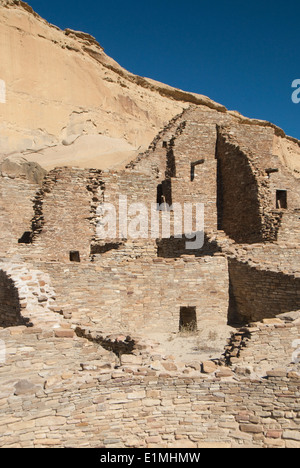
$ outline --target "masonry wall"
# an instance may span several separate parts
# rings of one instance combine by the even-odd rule
[[[300,350],[299,344],[300,328],[299,320],[292,318],[293,314],[297,317],[300,313],[287,313],[288,318],[286,319],[282,316],[275,318],[265,319],[250,326],[237,331],[231,338],[229,346],[226,347],[226,359],[228,364],[230,364],[237,374],[242,375],[253,373],[258,376],[265,376],[269,369],[273,369],[275,364],[277,369],[292,369],[296,372],[300,370],[300,364],[299,360]]]
[[[105,185],[104,198],[104,202],[112,204],[115,207],[117,220],[116,229],[116,238],[123,239],[131,238],[129,229],[130,222],[141,213],[136,205],[137,211],[134,210],[133,204],[142,204],[146,209],[146,216],[148,216],[146,235],[150,234],[151,222],[151,206],[156,204],[157,200],[157,186],[159,183],[159,179],[156,179],[153,174],[145,174],[141,172],[120,171],[119,173],[113,172],[108,172],[103,174],[103,180]],[[125,201],[124,210],[120,211],[120,199]],[[124,228],[121,222],[125,221],[126,213],[128,218]],[[139,231],[138,226],[136,231]]]
[[[280,227],[277,239],[279,243],[287,243],[296,245],[300,245],[300,209],[293,210],[288,210],[283,213]]]
[[[284,214],[283,210],[276,210],[274,198],[276,193],[275,186],[288,187],[292,193],[298,186],[293,177],[280,164],[277,157],[271,156],[274,129],[247,125],[239,125],[217,128],[217,124],[230,123],[231,119],[216,112],[203,112],[192,109],[175,118],[154,141],[151,148],[123,171],[101,171],[70,168],[57,169],[48,174],[42,188],[37,194],[34,201],[33,238],[35,247],[39,249],[41,259],[69,261],[69,251],[79,251],[81,261],[90,261],[90,254],[97,254],[97,243],[99,253],[110,250],[110,244],[126,242],[130,236],[126,226],[120,227],[119,220],[124,220],[125,214],[119,212],[120,196],[126,197],[128,211],[133,202],[143,204],[148,211],[148,238],[151,230],[150,214],[153,205],[164,200],[169,204],[204,203],[204,229],[208,231],[222,229],[237,242],[255,242],[275,240]],[[111,203],[115,207],[117,223],[115,236],[109,235],[106,241],[97,234],[96,226],[102,218],[97,210],[102,202]],[[286,237],[290,226],[295,224],[298,196],[290,194],[289,199],[291,217],[285,216],[283,229]],[[279,173],[265,172],[276,167]],[[171,226],[170,237],[175,234]]]
[[[184,258],[175,261],[161,258],[119,263],[88,264],[84,266],[76,264],[62,265],[53,263],[41,264],[39,268],[49,273],[57,296],[56,305],[65,312],[70,311],[73,323],[94,325],[105,333],[124,332],[136,333],[142,331],[177,332],[179,327],[180,306],[195,306],[199,328],[203,319],[214,320],[218,323],[227,324],[228,294],[228,271],[226,257],[204,257],[197,259]]]
[[[147,228],[144,244],[148,249],[147,254],[150,252],[149,248],[152,244],[152,257],[156,257],[156,252],[154,246],[157,239],[158,243],[163,237],[167,240],[168,234],[162,231],[162,227],[164,224],[163,218],[167,220],[169,217],[170,229],[170,239],[176,232],[182,234],[185,227],[184,222],[185,218],[184,203],[205,203],[204,212],[205,228],[208,223],[212,229],[209,212],[215,211],[213,216],[216,220],[215,209],[215,194],[210,196],[213,198],[212,206],[206,203],[207,199],[205,191],[211,184],[211,179],[214,179],[215,175],[211,169],[208,162],[204,169],[203,178],[203,182],[194,183],[195,191],[186,191],[186,182],[190,188],[193,182],[178,180],[174,178],[169,180],[170,186],[167,180],[162,180],[157,176],[136,172],[122,171],[118,173],[112,173],[108,172],[103,174],[103,181],[105,185],[104,198],[104,203],[111,203],[116,209],[116,215],[117,219],[116,228],[116,237],[113,239],[107,238],[107,245],[115,243],[124,244],[125,250],[122,246],[118,245],[118,250],[124,251],[126,257],[129,244],[133,249],[133,255],[137,255],[134,250],[141,247],[142,240],[138,241],[130,237],[130,225],[132,220],[139,215],[139,211],[130,213],[131,206],[136,203],[141,204],[146,208],[148,217],[146,224]],[[170,194],[165,197],[165,202],[170,204],[175,203],[180,204],[180,211],[182,216],[178,230],[174,226],[174,211],[156,211],[157,195],[157,189],[160,184],[170,187]],[[126,197],[126,211],[122,211],[128,213],[128,221],[125,228],[120,227],[120,223],[125,217],[119,209],[120,196]],[[104,246],[104,238],[102,241],[96,233],[93,243],[93,251],[97,251],[97,244]],[[156,216],[159,227],[156,236],[152,230]],[[177,184],[178,190],[174,198],[173,188]],[[196,210],[194,209],[193,216],[195,217]],[[190,168],[190,163],[185,164]],[[214,188],[209,191],[214,193]],[[142,228],[138,227],[137,232]],[[200,191],[203,195],[198,195]],[[102,220],[99,216],[98,220]],[[193,225],[195,231],[195,223]]]
[[[8,276],[6,272],[0,269],[0,327],[8,327],[20,325],[25,323],[21,315],[21,309],[18,291],[12,279]]]
[[[157,245],[157,253],[158,257],[171,258],[177,258],[188,255],[197,257],[212,256],[219,253],[221,250],[217,243],[213,241],[209,241],[207,235],[203,233],[197,237],[190,239],[186,236],[182,236],[182,238],[177,238],[173,236],[171,238],[161,239],[157,239],[156,243]],[[201,247],[196,249],[197,243],[198,242],[204,243]]]
[[[229,259],[229,274],[232,291],[231,298],[231,306],[230,315],[232,319],[239,319],[246,322],[253,321],[258,321],[267,318],[274,317],[278,314],[286,312],[298,310],[300,307],[300,277],[296,277],[291,274],[286,274],[282,272],[270,271],[259,268],[261,267],[250,266],[247,262],[243,263],[235,259]]]
[[[31,232],[31,221],[34,214],[32,201],[39,186],[24,179],[11,179],[7,177],[0,176],[0,222],[1,226],[0,233],[0,255],[4,255],[11,251],[14,252],[18,247],[18,241],[23,235],[25,231]]]
[[[278,157],[272,154],[272,148],[274,133],[273,129],[247,125],[234,126],[227,127],[218,126],[218,133],[217,156],[219,161],[218,170],[218,197],[219,229],[223,229],[237,242],[252,242],[273,241],[277,239],[281,229],[285,230],[285,239],[293,242],[292,236],[287,236],[288,229],[292,229],[295,224],[295,219],[300,207],[299,182],[287,168],[282,165]],[[276,202],[276,194],[279,189],[287,191],[288,205],[284,208],[278,208]],[[285,213],[289,213],[288,218]]]
[[[217,196],[216,192],[217,182],[217,162],[215,157],[216,137],[216,125],[201,123],[194,121],[187,121],[181,134],[179,134],[173,144],[172,149],[174,165],[174,172],[170,171],[171,189],[171,193],[172,203],[203,203],[205,212],[204,221],[205,230],[217,229]]]
[[[101,172],[74,168],[59,168],[52,171],[47,175],[41,188],[36,194],[34,201],[34,207],[35,215],[32,223],[34,252],[39,250],[44,259],[52,260],[69,261],[70,251],[78,251],[83,261],[89,259],[91,241],[94,235],[95,228],[92,222],[96,207],[102,200]]]
[[[171,357],[157,355],[154,345],[147,367],[140,355],[126,355],[125,366],[115,369],[115,359],[95,342],[89,342],[74,333],[74,325],[104,335],[129,333],[140,338],[141,347],[148,332],[170,333],[179,331],[180,307],[196,307],[198,330],[206,320],[221,325],[232,319],[255,321],[300,308],[299,278],[294,249],[279,249],[272,251],[259,247],[251,252],[242,246],[227,244],[228,261],[214,242],[207,243],[201,253],[187,252],[175,238],[131,242],[124,233],[117,233],[116,242],[98,242],[96,234],[97,208],[103,200],[117,205],[119,193],[128,196],[128,202],[143,202],[147,205],[157,201],[157,186],[167,180],[168,197],[175,202],[203,202],[206,207],[206,230],[215,230],[220,213],[225,217],[227,234],[246,243],[261,240],[275,240],[278,228],[283,227],[282,234],[296,225],[297,199],[293,194],[291,211],[274,210],[274,191],[279,184],[266,176],[265,168],[274,168],[275,160],[270,160],[270,144],[275,130],[247,126],[224,133],[224,149],[215,160],[216,125],[232,123],[234,117],[199,107],[188,111],[170,124],[154,143],[153,149],[121,173],[64,168],[52,171],[34,198],[33,244],[28,246],[27,255],[36,258],[34,269],[18,268],[18,289],[26,292],[27,308],[34,327],[1,328],[0,336],[6,345],[6,362],[0,362],[0,447],[206,447],[270,447],[299,448],[299,374],[288,369],[294,339],[298,341],[299,325],[276,323],[277,328],[248,331],[252,342],[241,354],[241,366],[246,370],[233,373],[232,369],[211,363],[214,375],[206,374],[204,363],[197,361],[177,368]],[[1,250],[7,254],[5,242],[12,246],[28,225],[32,206],[29,197],[33,189],[18,183],[5,186],[1,216],[5,234],[1,240]],[[18,310],[18,298],[14,282],[5,273],[0,279],[0,302],[5,320],[1,323],[17,325],[10,311]],[[81,264],[69,262],[69,250],[78,250],[81,256]],[[282,178],[280,188],[291,187],[296,192],[299,187]],[[191,163],[204,159],[195,169],[195,178],[191,182]],[[258,368],[263,374],[248,376],[251,365]],[[237,356],[231,355],[231,363],[238,367]],[[277,351],[285,355],[276,360]],[[285,369],[274,369],[278,364]]]
[[[4,400],[0,400],[0,417],[5,413],[5,419],[0,419],[2,436],[1,447],[19,447],[140,448],[299,448],[299,436],[297,418],[299,414],[299,379],[279,376],[275,373],[265,381],[251,380],[225,382],[219,379],[213,380],[149,376],[138,379],[128,375],[110,380],[109,376],[91,377],[86,382],[83,377],[68,388],[59,385],[45,390],[36,390],[34,394],[11,396],[3,407]],[[25,413],[26,406],[26,418],[20,419]]]
[[[69,262],[69,251],[79,251],[81,262],[89,262],[91,256],[100,252],[107,252],[126,243],[128,237],[130,242],[125,245],[127,252],[129,243],[134,250],[135,239],[132,238],[130,231],[130,222],[139,215],[139,211],[130,211],[133,204],[143,204],[147,211],[148,218],[146,236],[144,242],[155,243],[155,239],[151,239],[151,208],[157,201],[157,186],[159,181],[152,175],[137,172],[123,171],[118,173],[106,171],[104,174],[99,171],[70,168],[59,168],[50,172],[46,178],[42,187],[37,193],[34,200],[33,239],[33,255],[40,252],[40,259]],[[107,226],[103,228],[104,235],[100,236],[97,227],[98,223],[104,220],[106,213],[100,214],[99,208],[103,202],[114,205],[116,217],[116,226],[115,233],[106,235]],[[119,209],[121,198],[126,199],[126,211],[121,213]],[[128,220],[124,227],[120,225],[126,218],[128,212]],[[141,230],[137,227],[137,234]]]
[[[300,253],[297,245],[293,245],[281,243],[266,243],[264,244],[238,245],[236,254],[238,259],[260,269],[264,269],[279,273],[280,272],[293,276],[300,276]]]
[[[262,228],[262,219],[260,215],[260,205],[259,188],[258,183],[247,155],[238,147],[229,142],[219,133],[217,151],[219,163],[218,168],[218,219],[219,229],[223,229],[227,235],[231,237],[237,242],[261,242],[263,237]]]

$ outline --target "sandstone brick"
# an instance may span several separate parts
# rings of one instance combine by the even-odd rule
[[[281,324],[283,323],[281,319],[277,318],[266,318],[261,321],[265,324]]]
[[[232,370],[228,368],[222,367],[217,373],[216,375],[221,378],[224,377],[232,377],[234,374]]]
[[[291,448],[295,449],[296,448],[300,448],[300,441],[290,440],[292,439],[287,439],[286,441],[285,439],[285,444],[286,448]]]
[[[267,376],[270,377],[285,377],[287,373],[288,372],[284,369],[275,369],[267,371]]]
[[[56,329],[55,332],[55,336],[58,338],[74,338],[74,331],[70,329],[66,329],[62,328],[60,329]]]
[[[265,444],[270,447],[285,447],[285,443],[282,439],[272,438],[267,438],[267,436],[264,440]]]
[[[163,366],[165,370],[172,372],[173,371],[177,371],[177,367],[174,363],[170,362],[162,362],[162,366]]]
[[[35,393],[37,390],[37,386],[33,384],[33,383],[29,381],[24,379],[25,380],[20,380],[15,386],[15,390],[14,394],[17,395],[22,395]]]
[[[37,446],[48,447],[55,446],[59,446],[60,444],[60,442],[56,439],[44,438],[42,439],[35,439],[34,441],[34,445]]]
[[[128,394],[127,397],[129,400],[142,399],[146,397],[146,392],[143,390],[134,392]],[[150,396],[149,394],[148,396]]]
[[[161,402],[161,400],[159,399],[145,398],[143,401],[143,405],[145,405],[147,407],[160,406]]]
[[[281,438],[282,432],[283,431],[270,430],[266,432],[266,437],[269,438]]]
[[[300,441],[300,431],[298,430],[284,430],[282,436],[283,439],[289,439],[297,441]]]
[[[257,433],[261,433],[263,432],[263,428],[261,425],[257,424],[240,424],[239,429],[240,427],[240,431],[248,433],[252,433],[256,434]]]
[[[35,422],[36,427],[49,427],[62,426],[66,424],[66,418],[61,416],[48,416],[46,417],[37,419]]]

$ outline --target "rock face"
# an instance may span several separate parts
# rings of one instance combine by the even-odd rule
[[[41,19],[25,2],[10,0],[0,0],[0,46],[1,64],[0,87],[0,128],[1,132],[0,155],[6,155],[14,151],[27,151],[26,158],[42,163],[49,168],[57,165],[58,160],[71,165],[101,167],[133,158],[137,151],[145,149],[157,133],[172,117],[180,112],[187,104],[178,91],[165,87],[165,96],[161,91],[162,85],[135,76],[126,71],[104,53],[103,49],[93,37],[88,34],[74,31],[70,29],[63,31]],[[80,154],[73,160],[74,151],[66,151],[70,144]],[[83,155],[82,144],[86,149]],[[104,163],[100,160],[104,154]],[[171,95],[178,92],[178,97]]]
[[[38,164],[32,161],[28,161],[20,154],[16,154],[8,157],[3,160],[0,164],[0,175],[4,177],[8,177],[12,179],[19,178],[26,179],[33,183],[40,184],[46,174],[46,170],[44,169]]]
[[[27,160],[36,162],[48,170],[64,165],[102,169],[123,167],[137,155],[147,149],[153,138],[170,120],[192,104],[206,107],[235,117],[238,121],[276,127],[266,122],[248,119],[235,112],[227,111],[225,107],[204,96],[186,92],[152,80],[134,75],[123,68],[106,54],[98,42],[89,34],[68,29],[63,31],[44,20],[24,2],[17,0],[0,0],[0,54],[1,58],[0,81],[0,160],[14,152],[21,152]],[[283,163],[291,168],[295,174],[300,174],[299,158],[300,150],[297,140],[286,138],[283,131],[278,128],[277,139],[274,143],[274,153],[280,157]]]
[[[13,151],[38,150],[59,145],[62,152],[66,150],[65,143],[73,142],[83,135],[93,135],[91,155],[95,159],[101,157],[103,142],[100,137],[95,143],[94,136],[110,138],[112,157],[118,160],[130,157],[141,146],[148,145],[161,126],[181,110],[182,104],[162,96],[156,91],[146,89],[127,77],[127,73],[105,54],[101,46],[90,35],[69,30],[62,31],[46,22],[36,14],[24,2],[0,1],[1,92],[0,107],[1,133],[0,154],[7,154]],[[53,153],[46,153],[45,158],[42,153],[33,156],[34,160],[52,159]],[[89,151],[81,157],[89,158]],[[64,161],[69,162],[67,153]],[[103,146],[107,146],[106,139]]]

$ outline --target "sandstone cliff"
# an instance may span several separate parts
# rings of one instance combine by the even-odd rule
[[[204,96],[186,92],[128,72],[107,55],[97,40],[87,33],[67,29],[63,31],[44,20],[24,2],[17,0],[0,0],[0,133],[0,160],[12,153],[21,152],[26,159],[40,163],[46,169],[64,165],[101,168],[121,166],[146,149],[154,137],[168,121],[191,104],[212,108],[222,113],[227,112],[226,108]],[[284,132],[277,128],[277,140],[274,144],[274,149],[291,168],[300,171],[300,150],[298,142],[292,139],[286,140]],[[273,125],[266,122],[246,119],[239,114],[232,112],[236,119],[260,125]]]

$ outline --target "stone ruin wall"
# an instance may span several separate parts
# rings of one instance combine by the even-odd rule
[[[184,251],[183,240],[169,239],[131,240],[118,237],[107,243],[96,236],[97,206],[102,202],[110,202],[117,206],[119,194],[128,196],[128,203],[141,202],[148,207],[157,201],[157,186],[169,181],[170,193],[166,194],[172,202],[202,201],[205,205],[205,230],[209,232],[221,227],[234,239],[246,242],[270,240],[279,233],[280,240],[281,224],[284,219],[283,234],[286,230],[291,218],[294,224],[299,204],[298,183],[278,162],[278,158],[271,153],[275,129],[246,125],[226,127],[231,119],[214,111],[191,109],[174,118],[155,140],[147,153],[141,156],[124,171],[118,172],[63,168],[53,170],[45,178],[33,201],[31,244],[24,250],[22,245],[14,252],[25,253],[41,262],[54,262],[58,269],[57,261],[69,264],[71,251],[78,251],[81,263],[102,265],[105,272],[112,270],[118,285],[131,291],[131,269],[143,267],[143,262],[150,266],[148,277],[143,271],[141,288],[147,292],[149,285],[161,281],[155,290],[160,291],[165,288],[164,275],[171,286],[174,273],[180,267],[171,260],[188,254],[192,259],[199,254],[192,251]],[[28,191],[32,194],[34,186],[23,181],[17,194],[17,184],[13,181],[9,190],[9,181],[4,180],[3,201],[13,200],[3,206],[10,211],[8,218],[10,224],[14,215],[13,205],[24,212],[15,227],[16,234],[9,236],[16,243],[24,228],[28,229],[30,212],[28,200]],[[198,272],[196,276],[211,263],[216,270],[215,278],[223,275],[223,266],[220,270],[217,256],[222,254],[218,243],[211,243],[205,236],[205,245],[194,265]],[[236,267],[231,261],[231,282],[235,297],[243,297],[249,286],[249,272],[236,258]],[[285,187],[289,189],[288,210],[275,210],[275,187]],[[139,266],[130,265],[124,279],[115,274],[112,265],[130,261],[141,262]],[[257,298],[251,296],[250,307],[241,302],[237,308],[244,317],[251,316],[251,304],[261,300],[257,290]],[[288,282],[294,292],[294,281],[291,276],[285,275],[284,279],[275,279],[280,291],[281,283]],[[263,273],[265,258],[261,257],[256,277],[264,278],[269,273]],[[166,266],[167,273],[157,275],[158,268],[165,264],[162,259],[168,259]],[[192,181],[191,170],[194,163],[200,161],[195,167]],[[237,180],[232,184],[232,174],[239,174]],[[108,303],[114,303],[115,299],[107,294]],[[276,307],[270,309],[269,314],[276,315]],[[115,294],[117,288],[111,288],[111,296]],[[297,297],[291,305],[295,306],[299,303]],[[155,305],[153,309],[157,315],[159,307]],[[148,300],[140,306],[147,308]],[[128,308],[133,306],[132,301],[128,301]],[[273,231],[269,231],[270,219]],[[55,271],[51,274],[55,282]],[[256,316],[263,317],[263,311]],[[108,274],[107,284],[111,280]],[[66,295],[67,287],[62,296]]]
[[[230,343],[230,363],[235,373],[227,367],[215,367],[203,374],[198,363],[191,363],[185,374],[178,372],[170,359],[162,357],[163,370],[158,370],[157,349],[153,348],[154,355],[152,365],[143,367],[139,352],[134,352],[132,359],[124,360],[123,366],[114,371],[111,358],[97,347],[76,336],[73,330],[62,324],[61,328],[51,327],[49,322],[40,323],[32,328],[22,326],[5,328],[0,331],[0,339],[6,340],[9,366],[0,366],[2,389],[0,395],[0,405],[1,447],[102,447],[111,448],[126,447],[237,448],[242,447],[295,448],[299,447],[299,374],[286,368],[287,358],[295,349],[292,342],[299,336],[299,321],[286,321],[278,319],[271,323],[253,325],[235,334]],[[278,353],[282,353],[277,363],[283,365],[282,369],[270,370]],[[264,362],[262,377],[249,377],[250,371],[262,371],[260,361]],[[15,266],[15,281],[25,271],[19,266]],[[32,272],[28,271],[25,280],[28,285],[32,284]],[[12,378],[12,368],[20,380]],[[245,335],[249,341],[245,346]]]
[[[27,263],[16,263],[0,261],[0,275],[1,315],[1,328],[24,326],[30,327],[42,325],[52,327],[57,326],[60,322],[60,316],[53,311],[56,298],[56,294],[52,286],[50,278],[48,274]]]
[[[297,448],[299,444],[299,375],[288,362],[292,362],[292,353],[296,351],[293,343],[299,335],[299,321],[275,319],[264,324],[256,324],[237,332],[229,343],[230,367],[214,366],[214,370],[207,370],[198,362],[190,363],[183,374],[172,362],[171,358],[159,357],[157,348],[152,348],[153,360],[150,365],[143,364],[139,348],[125,359],[122,366],[115,370],[110,355],[94,344],[76,336],[73,330],[65,324],[60,328],[51,326],[47,321],[30,328],[22,326],[0,329],[0,338],[7,342],[8,365],[0,366],[1,380],[0,407],[1,447],[97,447],[116,448],[126,447],[237,448],[241,447],[258,448]],[[279,352],[276,366],[283,365],[281,369],[271,369]],[[12,369],[17,378],[12,378]]]
[[[296,276],[292,274],[264,270],[254,265],[240,262],[235,259],[229,259],[229,268],[230,282],[232,290],[231,293],[234,298],[231,305],[230,315],[243,322],[247,323],[274,317],[279,314],[290,311],[296,311],[300,309],[300,274]]]
[[[6,326],[16,326],[24,323],[21,316],[20,311],[20,303],[18,291],[12,279],[8,276],[6,272],[0,270],[0,315],[1,319],[0,324],[1,327]]]
[[[1,225],[0,236],[0,255],[8,254],[10,251],[15,251],[18,245],[18,241],[26,231],[31,232],[31,222],[33,215],[33,205],[32,201],[34,198],[39,185],[32,183],[25,179],[14,179],[7,177],[0,176],[0,221]]]
[[[33,244],[43,246],[43,252],[48,252],[48,258],[68,262],[69,250],[79,250],[82,262],[89,261],[91,252],[93,262],[105,266],[106,272],[111,270],[110,264],[134,260],[142,263],[137,268],[143,268],[143,261],[147,260],[148,276],[143,272],[140,288],[144,291],[159,281],[156,291],[164,290],[166,283],[172,285],[174,272],[157,274],[158,266],[149,268],[157,256],[164,258],[180,258],[184,251],[176,239],[136,241],[130,241],[119,236],[107,244],[96,237],[95,230],[95,205],[101,201],[113,203],[117,208],[120,194],[128,196],[128,203],[142,202],[150,209],[150,205],[156,201],[157,186],[165,181],[170,180],[172,203],[196,200],[205,202],[205,229],[209,231],[216,230],[217,224],[238,241],[251,242],[274,241],[280,231],[281,217],[293,215],[299,203],[298,184],[278,163],[278,158],[271,156],[274,129],[242,125],[238,127],[216,127],[214,123],[203,124],[203,116],[196,114],[196,119],[192,111],[192,120],[183,114],[173,121],[145,156],[140,158],[132,167],[118,173],[97,171],[94,190],[88,182],[91,178],[91,170],[55,170],[47,177],[55,181],[49,191],[45,191],[42,206],[44,224]],[[268,277],[270,305],[267,315],[272,317],[281,309],[277,301],[280,291],[286,291],[287,285],[293,300],[285,299],[287,310],[298,308],[297,280],[290,275],[278,275],[265,272],[265,257],[260,257],[260,267],[255,270],[245,267],[238,259],[230,264],[231,280],[231,293],[234,297],[229,306],[229,315],[249,320],[264,318],[266,314],[262,306],[265,288],[259,289],[256,283],[263,284]],[[206,240],[205,247],[201,252],[202,262],[195,262],[198,273],[205,262],[217,263],[214,259],[221,249]],[[275,187],[287,187],[291,193],[288,210],[276,210]],[[117,284],[130,291],[132,287],[129,275],[121,280],[114,274]],[[104,293],[109,304],[117,304],[116,314],[120,317],[120,300]],[[137,298],[133,296],[130,302],[122,300],[122,310],[130,309]],[[203,162],[195,167],[194,179],[191,181],[191,165],[200,158]],[[169,306],[154,305],[155,317]],[[139,293],[145,300],[140,307],[147,309],[149,302],[147,294]],[[232,184],[232,178],[236,173],[240,176]],[[253,273],[256,280],[252,288],[251,281]],[[178,264],[172,262],[172,268],[175,272]],[[279,172],[265,173],[268,168]],[[109,290],[113,296],[118,288]],[[178,304],[175,300],[177,310],[173,314],[178,315]],[[186,252],[194,258],[195,252]],[[134,270],[136,266],[131,265],[128,269]],[[95,191],[99,192],[95,199]],[[169,307],[173,308],[173,300]],[[132,327],[135,319],[130,322]],[[185,284],[185,278],[180,283]]]
[[[281,226],[280,230],[278,234],[278,241],[284,245],[291,244],[296,245],[300,245],[300,224],[299,222],[300,218],[299,213],[299,209],[295,209],[294,212],[287,212],[282,215]]]
[[[299,381],[280,372],[273,372],[264,383],[248,379],[241,381],[226,382],[219,378],[207,380],[203,379],[173,378],[152,376],[134,379],[125,376],[101,382],[101,377],[75,382],[68,382],[68,388],[64,388],[63,382],[43,391],[39,389],[30,389],[27,395],[11,395],[4,412],[10,419],[1,426],[3,436],[1,443],[1,447],[34,447],[125,448],[248,448],[298,448],[299,444],[296,417],[299,406],[299,400],[297,396]],[[23,421],[20,416],[24,415],[26,407],[26,417]],[[1,404],[0,411],[4,411]]]
[[[198,362],[179,370],[171,359],[162,356],[160,366],[144,365],[138,353],[128,356],[123,367],[115,370],[111,359],[99,347],[74,333],[74,326],[89,327],[105,334],[122,331],[142,334],[146,330],[178,331],[180,306],[196,306],[198,326],[207,318],[225,323],[229,317],[249,322],[270,319],[281,313],[299,310],[299,272],[294,249],[297,245],[297,234],[291,240],[290,231],[298,232],[299,182],[280,165],[270,150],[274,135],[273,127],[237,126],[233,117],[210,110],[192,108],[173,120],[153,143],[148,151],[121,173],[59,168],[49,173],[41,187],[22,181],[1,179],[1,217],[4,222],[0,246],[2,256],[34,261],[33,267],[20,263],[10,280],[7,267],[0,268],[1,294],[10,307],[30,319],[33,327],[16,326],[5,328],[12,323],[8,316],[0,335],[8,343],[9,366],[0,366],[3,385],[0,395],[1,446],[177,447],[225,446],[230,447],[299,447],[299,375],[291,364],[291,344],[299,335],[299,323],[280,323],[248,328],[248,341],[235,335],[230,344],[228,367],[213,363],[214,371],[204,375],[205,365]],[[127,195],[129,200],[148,204],[157,201],[157,188],[162,183],[166,200],[185,202],[197,199],[207,206],[205,247],[199,257],[190,252],[183,255],[182,246],[170,239],[135,241],[117,238],[110,246],[98,241],[95,230],[97,204],[103,201],[116,202],[119,193]],[[288,190],[288,208],[276,210],[276,193],[277,189]],[[23,233],[31,231],[33,243],[17,244]],[[273,249],[268,258],[261,244],[248,243],[270,241]],[[73,250],[80,252],[80,263],[70,262],[69,253]],[[242,221],[241,210],[249,205],[250,220]],[[196,167],[191,181],[191,164],[204,159]],[[232,174],[243,174],[232,185]],[[11,369],[25,382],[11,376]],[[249,195],[241,192],[244,186],[249,187]],[[258,375],[248,377],[253,369]],[[92,356],[97,364],[91,365]]]
[[[228,271],[227,262],[224,257],[208,257],[190,261],[186,258],[171,263],[167,260],[161,259],[125,262],[117,268],[116,265],[105,266],[89,264],[83,267],[77,264],[63,265],[52,263],[43,263],[38,266],[49,274],[57,295],[56,306],[69,316],[68,311],[72,318],[72,323],[80,325],[84,323],[105,333],[126,333],[159,332],[170,333],[179,331],[180,307],[196,307],[198,327],[202,328],[202,321],[207,320],[215,321],[216,324],[226,324],[227,320],[228,298]]]
[[[250,126],[245,125],[240,127],[226,128],[219,129],[218,136],[217,152],[220,163],[219,183],[220,201],[220,208],[219,227],[223,227],[226,233],[238,243],[249,242],[263,242],[276,241],[282,230],[290,227],[288,223],[296,216],[300,205],[299,189],[299,181],[293,177],[289,171],[279,163],[277,156],[273,156],[271,152],[273,137],[271,129],[254,129]],[[276,194],[279,189],[288,192],[288,205],[286,209],[278,209],[276,202]],[[239,174],[238,178],[233,181],[234,174]],[[251,142],[257,142],[252,147]]]
[[[300,325],[297,312],[289,312],[280,314],[275,318],[266,318],[261,321],[254,322],[247,326],[239,329],[232,335],[225,349],[224,358],[238,376],[257,375],[261,376],[266,375],[273,367],[275,362],[278,369],[280,368],[282,374],[284,369],[290,372],[298,372],[300,367],[299,362],[300,349],[299,334]]]
[[[36,187],[32,184],[21,183],[14,193],[3,192],[3,209],[10,210],[7,216],[10,220],[22,210],[23,216],[17,217],[24,223],[12,227],[19,230],[14,239],[21,236],[25,225],[27,230],[32,222],[34,244],[43,250],[44,259],[69,261],[69,250],[82,250],[82,261],[89,261],[91,242],[95,241],[96,208],[102,200],[118,204],[118,194],[126,195],[129,202],[143,202],[148,207],[157,202],[158,186],[162,184],[168,192],[164,198],[169,201],[182,203],[196,201],[205,203],[205,231],[213,231],[218,227],[239,242],[249,242],[276,239],[279,229],[279,238],[287,239],[290,224],[298,226],[298,210],[300,202],[298,192],[299,182],[279,163],[277,157],[270,155],[275,132],[272,128],[243,125],[231,127],[230,133],[226,127],[233,119],[213,111],[191,109],[174,119],[154,142],[147,153],[139,158],[124,171],[120,172],[99,171],[61,168],[50,172],[35,197],[33,214],[30,201]],[[288,190],[288,210],[276,210],[275,187]],[[195,166],[194,181],[191,180],[191,166],[198,161],[202,163]],[[232,174],[240,174],[232,185]],[[279,172],[265,173],[268,168]],[[11,181],[1,181],[5,183],[8,188]],[[172,151],[171,163],[168,154]],[[231,157],[224,157],[227,152]],[[9,234],[9,228],[4,232]],[[32,191],[28,197],[28,190]]]
[[[54,260],[66,262],[70,261],[70,251],[80,251],[82,261],[89,261],[91,239],[94,234],[94,228],[90,220],[93,213],[93,203],[102,202],[102,193],[101,182],[97,171],[72,168],[61,168],[51,171],[46,177],[34,200],[34,215],[32,223],[32,239],[34,250],[41,252],[44,260]]]

